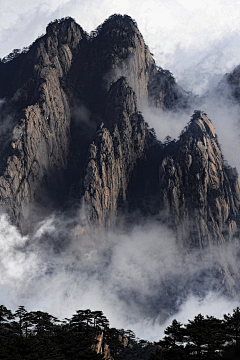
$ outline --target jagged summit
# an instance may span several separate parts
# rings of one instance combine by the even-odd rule
[[[217,135],[216,135],[214,127],[210,119],[208,118],[206,113],[200,110],[195,110],[190,120],[185,128],[180,135],[180,139],[181,138],[188,136],[196,136],[194,137],[203,139],[203,137],[208,136],[211,138],[215,139],[217,142]]]
[[[204,113],[200,111],[196,111],[193,116],[186,131],[181,136],[179,140],[175,145],[175,150],[172,156],[165,157],[160,168],[160,186],[165,207],[173,215],[174,223],[178,230],[179,237],[187,238],[187,243],[203,247],[218,242],[223,242],[233,237],[237,230],[237,224],[239,220],[240,193],[237,177],[231,176],[234,172],[225,165],[221,151],[214,128],[211,122]]]
[[[216,98],[221,99],[221,102],[226,103],[230,103],[239,104],[240,94],[240,65],[237,65],[230,73],[226,73],[216,87],[214,91],[213,89],[212,95],[218,97]],[[210,94],[206,94],[206,99],[208,95]]]
[[[116,35],[119,36],[119,32],[120,30],[122,35],[123,35],[123,31],[125,31],[127,36],[128,35],[133,35],[135,31],[139,33],[138,26],[135,20],[130,17],[131,16],[118,14],[113,14],[108,18],[100,25],[98,26],[96,30],[91,33],[92,36],[96,36],[96,34],[103,36],[107,35],[113,38],[115,34]]]
[[[69,31],[70,27],[71,28],[75,29],[73,28],[77,27],[82,29],[80,25],[76,23],[75,19],[71,17],[64,17],[66,18],[56,19],[48,24],[46,28],[46,34],[49,35],[59,33],[59,32],[62,33],[63,37],[65,37]]]
[[[141,51],[146,51],[149,49],[145,44],[142,36],[137,26],[137,24],[130,16],[126,15],[118,15],[116,14],[111,16],[103,22],[103,24],[99,25],[95,31],[91,32],[91,36],[93,41],[97,39],[97,46],[102,47],[102,51],[103,55],[109,63],[113,60],[113,63],[120,62],[125,59],[135,51],[139,46],[141,49]],[[153,65],[155,61],[151,58],[152,64]]]
[[[84,199],[88,203],[90,210],[90,218],[96,220],[101,223],[111,222],[113,217],[117,215],[118,206],[124,206],[127,200],[127,191],[132,173],[138,159],[144,156],[144,152],[146,145],[146,126],[142,115],[138,113],[136,103],[136,96],[124,77],[120,78],[110,89],[106,108],[105,123],[101,125],[92,144],[89,149],[89,158],[84,182],[85,192]]]
[[[71,18],[56,20],[49,24],[45,35],[35,41],[26,52],[5,63],[0,62],[0,73],[3,77],[0,87],[0,93],[3,100],[0,117],[2,131],[0,135],[1,144],[0,183],[0,200],[10,214],[12,220],[25,232],[29,231],[26,225],[32,215],[31,204],[39,204],[47,208],[64,208],[74,203],[86,202],[90,220],[103,224],[111,224],[122,210],[126,212],[138,209],[150,217],[165,211],[184,242],[202,247],[209,243],[224,241],[233,237],[237,230],[239,206],[239,191],[236,173],[225,165],[213,126],[205,114],[199,110],[195,112],[187,128],[177,141],[164,146],[158,141],[138,110],[141,99],[145,99],[153,106],[169,111],[187,106],[186,94],[180,89],[171,73],[157,66],[137,27],[136,22],[126,15],[113,15],[89,35]]]

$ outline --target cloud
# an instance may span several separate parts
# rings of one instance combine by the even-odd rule
[[[136,334],[140,334],[142,339],[147,339],[150,341],[157,341],[161,339],[165,336],[164,331],[167,326],[171,325],[172,320],[176,319],[183,324],[187,324],[189,320],[193,320],[196,315],[201,314],[205,316],[214,316],[222,320],[224,314],[232,313],[233,309],[235,309],[239,304],[239,299],[233,300],[227,299],[223,297],[219,297],[219,295],[213,292],[209,292],[205,297],[201,298],[190,294],[187,300],[180,307],[179,311],[174,314],[167,319],[163,324],[160,317],[160,316],[153,319],[145,319],[137,323],[133,324]]]
[[[188,109],[187,111],[183,111],[175,112],[167,111],[165,112],[160,109],[150,107],[145,105],[141,106],[140,109],[143,115],[145,120],[149,125],[149,126],[154,128],[158,139],[163,142],[165,138],[169,135],[173,139],[177,139],[183,129],[189,121],[192,114],[192,109]]]
[[[36,253],[32,252],[25,251],[25,247],[28,241],[28,237],[22,237],[19,233],[17,229],[9,223],[8,218],[6,214],[2,213],[0,216],[0,242],[1,260],[0,264],[1,272],[0,285],[16,286],[17,289],[21,281],[21,289],[22,287],[23,283],[25,287],[31,279],[35,271],[38,261]]]
[[[140,109],[142,112],[145,120],[149,125],[155,129],[157,137],[160,141],[163,141],[168,134],[173,139],[177,139],[181,132],[189,121],[195,109],[200,109],[205,112],[214,125],[222,153],[224,158],[231,167],[236,167],[240,174],[240,161],[239,152],[236,146],[240,140],[240,103],[232,96],[230,87],[225,80],[221,82],[221,86],[212,85],[209,90],[204,96],[195,98],[187,109],[179,110],[176,112],[169,111],[165,112],[160,109],[150,107],[145,104],[140,104]]]
[[[31,235],[22,237],[16,228],[10,224],[6,215],[1,214],[0,231],[0,260],[1,266],[0,289],[0,302],[13,309],[20,305],[25,305],[28,310],[40,310],[47,311],[60,318],[69,317],[78,309],[102,310],[110,320],[111,326],[119,328],[131,328],[138,336],[152,340],[158,340],[161,333],[171,319],[178,316],[180,321],[185,317],[199,312],[201,303],[203,310],[207,312],[207,300],[215,297],[215,308],[209,307],[210,315],[221,311],[230,312],[235,305],[237,297],[227,301],[223,290],[219,285],[221,281],[213,276],[213,271],[221,267],[230,267],[234,282],[238,279],[235,273],[240,269],[236,255],[239,249],[235,246],[209,249],[202,254],[198,250],[188,253],[180,251],[173,232],[158,222],[149,221],[135,226],[130,230],[120,227],[112,231],[98,230],[90,230],[80,224],[80,209],[75,218],[60,214],[54,214],[38,224],[35,231]]]

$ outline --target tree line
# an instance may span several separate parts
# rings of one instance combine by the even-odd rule
[[[19,306],[14,313],[1,304],[0,309],[0,359],[9,360],[30,360],[41,359],[48,360],[52,359],[57,360],[74,359],[104,359],[103,355],[97,354],[95,350],[95,346],[98,341],[98,335],[104,333],[106,342],[109,336],[110,329],[108,320],[101,311],[79,310],[69,319],[65,318],[62,322],[46,312],[38,311],[34,311],[28,312],[24,306]]]
[[[1,304],[0,309],[0,359],[9,360],[81,360],[97,360],[104,359],[104,351],[108,351],[108,357],[115,360],[121,359],[130,360],[193,360],[205,359],[212,360],[240,360],[240,307],[235,308],[232,314],[225,314],[222,320],[212,316],[204,316],[199,314],[185,325],[174,319],[170,325],[164,330],[165,335],[162,340],[154,343],[136,338],[134,332],[130,330],[111,328],[108,320],[101,311],[79,310],[70,318],[60,320],[46,312],[38,311],[27,311],[24,306],[20,306],[14,313],[5,306]],[[97,346],[101,350],[98,355],[96,351]]]
[[[199,314],[192,320],[188,320],[188,323],[184,325],[176,320],[173,320],[171,325],[164,330],[165,335],[163,339],[156,343],[158,347],[154,354],[150,356],[149,360],[196,360],[200,359],[217,360],[217,359],[236,360],[240,360],[240,309],[238,306],[231,314],[225,314],[222,320],[212,316],[204,316]]]
[[[40,311],[27,311],[24,306],[20,306],[14,313],[2,304],[0,307],[0,359],[9,360],[98,360],[104,359],[104,352],[110,358],[115,360],[126,359],[140,359],[147,360],[153,350],[153,344],[147,341],[136,338],[134,332],[130,330],[111,328],[108,320],[102,311],[93,311],[89,309],[83,310],[78,310],[71,317],[60,320],[46,312]],[[97,346],[100,351],[97,353]]]

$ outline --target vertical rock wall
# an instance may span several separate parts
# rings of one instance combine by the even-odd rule
[[[86,169],[86,174],[84,182],[85,192],[84,198],[90,207],[90,218],[96,220],[101,223],[111,220],[112,216],[116,216],[117,209],[126,202],[126,194],[131,175],[138,159],[144,154],[146,130],[145,123],[141,115],[137,111],[135,94],[124,78],[120,78],[112,87],[109,94],[105,118],[105,122],[100,126],[93,144],[90,146],[88,163]]]
[[[59,175],[67,166],[70,136],[70,111],[67,97],[61,85],[61,79],[66,75],[70,68],[74,50],[82,39],[82,29],[71,20],[61,23],[56,22],[49,25],[47,29],[47,35],[37,41],[31,48],[20,69],[27,71],[25,62],[29,63],[29,81],[25,81],[19,89],[13,94],[13,98],[17,92],[28,91],[28,82],[35,82],[28,97],[33,102],[18,114],[19,118],[15,119],[16,123],[11,134],[9,134],[9,142],[6,150],[8,154],[5,167],[0,178],[0,194],[1,202],[5,205],[13,219],[23,226],[24,220],[31,221],[31,219],[24,219],[29,216],[26,206],[36,198],[41,198],[41,187],[48,188],[49,192],[54,191],[55,185],[61,189]],[[54,186],[51,186],[53,180]]]
[[[237,171],[225,165],[215,132],[212,124],[205,114],[196,111],[187,130],[175,145],[174,155],[165,157],[161,164],[159,173],[160,181],[160,185],[164,206],[168,213],[173,217],[173,221],[177,230],[178,237],[182,239],[191,246],[196,246],[201,248],[214,243],[221,243],[227,240],[231,240],[237,228],[240,200],[240,195]]]

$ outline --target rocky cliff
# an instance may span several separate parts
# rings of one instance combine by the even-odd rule
[[[236,169],[230,168],[224,161],[214,128],[211,122],[203,112],[195,111],[186,131],[182,133],[179,140],[175,143],[169,144],[168,147],[172,147],[168,156],[164,157],[159,170],[160,188],[161,195],[165,209],[172,217],[174,225],[177,230],[178,237],[183,239],[185,243],[202,248],[210,244],[222,243],[227,240],[231,240],[236,234],[239,221],[240,192],[239,190],[238,175]]]
[[[61,188],[61,180],[62,172],[67,166],[70,136],[70,111],[69,104],[66,94],[61,85],[61,81],[70,69],[73,55],[76,48],[84,36],[82,29],[73,20],[69,19],[60,23],[54,22],[47,27],[47,34],[33,44],[27,54],[22,54],[11,62],[2,64],[2,70],[11,75],[9,84],[6,88],[1,114],[1,125],[3,129],[1,133],[2,153],[0,187],[0,193],[1,203],[5,205],[13,218],[22,227],[29,214],[26,206],[43,195],[42,189],[45,188],[49,192],[53,193],[57,186],[57,193]],[[5,90],[2,85],[1,91]]]
[[[96,134],[94,141],[90,146],[89,152],[89,156],[84,183],[85,193],[84,197],[91,210],[91,219],[97,220],[101,223],[110,220],[109,216],[116,216],[116,212],[119,207],[123,206],[127,199],[126,193],[133,169],[138,159],[142,157],[144,153],[146,142],[146,126],[142,115],[138,113],[136,103],[136,98],[135,94],[128,84],[125,78],[120,78],[117,82],[113,84],[109,92],[107,103],[105,118],[105,125],[103,122]]]
[[[98,55],[98,58],[107,60],[104,65],[104,72],[106,72],[104,78],[107,86],[121,76],[126,77],[130,85],[134,90],[137,96],[139,102],[144,101],[150,102],[151,105],[164,109],[169,109],[178,105],[183,106],[187,106],[187,95],[177,84],[172,74],[168,71],[156,66],[155,62],[137,26],[136,22],[126,15],[122,17],[114,15],[108,19],[101,25],[97,29],[92,42],[94,48]]]
[[[162,84],[158,81],[160,76],[155,63],[134,21],[127,16],[111,16],[89,37],[72,18],[55,21],[48,25],[46,34],[37,40],[25,51],[9,61],[1,61],[0,66],[1,84],[0,88],[1,104],[1,163],[0,192],[1,202],[8,210],[13,221],[18,223],[23,229],[25,220],[29,218],[29,204],[36,201],[47,205],[65,200],[70,194],[79,199],[83,193],[87,200],[94,191],[94,185],[89,183],[90,171],[90,163],[87,159],[89,146],[96,137],[95,144],[91,145],[91,156],[101,159],[98,147],[107,149],[106,160],[111,156],[111,143],[115,152],[112,168],[108,165],[108,176],[116,169],[121,180],[115,180],[110,191],[110,202],[102,198],[102,212],[107,212],[103,205],[114,210],[120,200],[124,202],[127,184],[134,164],[143,151],[144,143],[145,126],[141,117],[137,112],[135,95],[127,84],[117,85],[110,89],[110,84],[121,72],[128,76],[135,88],[139,97],[153,101],[154,97],[162,97],[155,104],[163,108],[174,106],[178,97],[182,93],[172,77],[169,83],[165,73],[162,77]],[[89,111],[91,126],[82,123],[75,109],[83,106]],[[104,170],[103,160],[95,160],[101,174]],[[101,185],[104,193],[109,184],[107,177]],[[95,132],[101,121],[105,124],[101,131]],[[88,175],[83,172],[87,161]],[[156,76],[158,85],[151,86]],[[125,114],[122,124],[120,120],[121,114]],[[114,106],[119,107],[115,112]]]
[[[157,216],[164,213],[177,231],[179,237],[186,243],[199,247],[231,239],[237,231],[240,197],[236,170],[226,166],[211,122],[202,112],[196,112],[187,129],[178,140],[164,145],[157,140],[153,129],[149,129],[138,109],[139,103],[144,101],[165,111],[187,106],[188,96],[177,84],[171,73],[157,66],[134,21],[129,16],[113,15],[89,35],[71,18],[55,21],[48,25],[46,34],[34,42],[28,50],[10,60],[0,62],[1,130],[0,199],[14,222],[25,232],[29,231],[27,224],[34,221],[31,204],[39,204],[47,209],[52,207],[65,208],[84,199],[90,220],[103,224],[112,224],[115,217],[122,211],[140,210],[144,215]]]
[[[76,57],[76,61],[71,72],[72,76],[70,81],[75,88],[74,91],[93,109],[101,109],[101,104],[95,103],[100,99],[104,106],[104,89],[109,89],[111,83],[115,81],[122,76],[126,77],[128,82],[135,92],[139,102],[144,101],[163,109],[168,109],[179,106],[187,106],[188,94],[178,86],[172,74],[168,71],[156,66],[155,61],[146,44],[137,26],[136,22],[126,15],[114,15],[109,18],[94,31],[90,35],[82,50]]]

